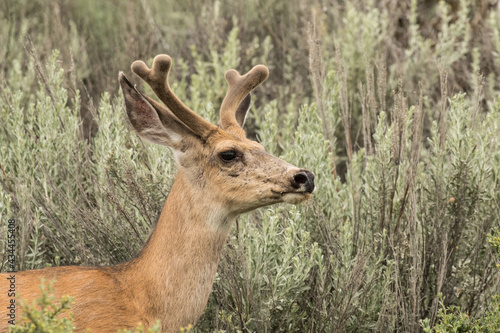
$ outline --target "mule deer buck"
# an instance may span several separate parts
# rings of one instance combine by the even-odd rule
[[[219,127],[210,123],[184,105],[173,93],[167,81],[172,59],[166,55],[157,55],[150,70],[142,60],[132,63],[132,71],[147,83],[166,107],[138,91],[122,72],[118,76],[123,93],[128,117],[133,127],[141,138],[172,148],[178,168],[178,172],[159,219],[148,241],[137,257],[128,262],[110,267],[59,267],[20,272],[14,274],[17,296],[30,302],[39,294],[40,278],[55,279],[55,297],[68,295],[74,298],[72,308],[76,331],[88,330],[92,332],[115,332],[119,329],[136,327],[140,323],[147,327],[160,320],[163,331],[176,332],[182,327],[195,323],[204,310],[212,287],[221,252],[231,227],[238,215],[263,206],[283,202],[297,204],[309,198],[314,189],[314,175],[310,172],[296,167],[266,153],[260,144],[247,138],[243,126],[250,103],[250,92],[268,77],[268,69],[262,65],[256,66],[242,77],[234,70],[227,71],[225,76],[229,87],[221,106]],[[6,331],[8,319],[6,293],[9,274],[0,274],[2,283],[0,317],[0,331]],[[16,318],[20,319],[18,306]]]

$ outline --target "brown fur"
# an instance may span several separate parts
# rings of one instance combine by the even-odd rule
[[[194,126],[184,115],[182,122],[173,111],[141,95],[122,74],[120,80],[125,98],[128,116],[139,135],[151,141],[168,146],[174,151],[179,170],[158,222],[149,240],[137,257],[126,263],[111,267],[58,267],[16,273],[16,296],[30,302],[39,295],[39,282],[42,277],[48,280],[55,278],[55,297],[68,295],[74,298],[72,309],[76,331],[88,329],[92,332],[115,332],[119,329],[136,327],[140,322],[147,327],[160,319],[164,331],[177,332],[180,327],[195,323],[204,311],[212,286],[221,252],[233,221],[240,214],[259,207],[280,202],[298,203],[308,198],[313,189],[313,175],[266,153],[261,145],[241,135],[242,129],[228,132],[197,117]],[[0,296],[0,332],[6,331],[8,298],[4,291]],[[220,152],[235,151],[238,155],[234,160],[224,161]],[[0,289],[8,290],[8,274],[0,274]],[[241,125],[244,117],[238,116],[238,120],[226,120],[234,130],[236,124]],[[167,68],[165,57],[161,57],[155,68]],[[247,112],[235,104],[232,109],[224,112]],[[245,97],[250,93],[239,91],[239,100],[249,102]],[[169,74],[155,72],[160,81]],[[149,69],[140,66],[140,71],[149,75]],[[21,311],[17,306],[16,321],[20,319]],[[168,98],[175,99],[175,95],[169,91]],[[175,107],[180,110],[179,101],[175,100]],[[226,115],[226,119],[236,118]]]

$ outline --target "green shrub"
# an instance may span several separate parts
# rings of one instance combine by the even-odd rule
[[[54,280],[47,283],[42,279],[40,286],[41,295],[30,304],[21,301],[22,316],[20,321],[14,326],[9,326],[9,332],[14,333],[64,333],[73,332],[72,315],[69,311],[72,299],[64,295],[60,300],[56,300],[52,294],[54,290]]]
[[[318,186],[310,203],[296,207],[281,204],[241,216],[224,251],[207,310],[193,331],[229,331],[345,332],[390,331],[419,332],[421,319],[426,328],[477,324],[498,317],[491,296],[500,293],[496,253],[486,242],[500,222],[500,79],[500,21],[491,1],[335,1],[328,6],[313,2],[292,7],[284,0],[234,2],[220,1],[151,2],[106,4],[83,1],[8,1],[0,15],[0,45],[5,45],[0,86],[0,221],[15,218],[19,226],[18,269],[28,269],[67,264],[108,265],[128,260],[140,249],[157,218],[176,172],[169,150],[142,142],[128,127],[116,79],[118,69],[126,71],[133,59],[149,60],[158,53],[171,53],[174,63],[171,85],[184,102],[212,122],[226,90],[223,74],[230,66],[243,72],[260,62],[270,66],[270,79],[255,92],[248,130],[271,153],[315,172]],[[6,223],[1,222],[0,233],[6,236]],[[0,237],[0,247],[4,258],[4,238]]]
[[[440,307],[437,314],[437,319],[435,324],[432,328],[429,318],[421,320],[421,325],[425,333],[471,332],[472,333],[491,333],[500,331],[500,296],[496,295],[489,299],[485,309],[484,314],[474,317],[463,311],[462,307],[452,306],[446,307],[442,296],[440,293]],[[493,233],[488,235],[488,242],[495,248],[498,259],[500,259],[500,235],[497,228]],[[500,264],[496,264],[497,268],[500,268]]]
[[[500,299],[498,295],[491,300],[492,303],[483,316],[476,318],[470,316],[459,307],[454,306],[446,307],[441,303],[441,307],[438,311],[436,324],[431,328],[429,319],[425,319],[421,321],[421,325],[425,333],[449,333],[453,332],[488,333],[500,332]]]

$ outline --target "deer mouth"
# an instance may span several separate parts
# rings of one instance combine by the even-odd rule
[[[275,195],[277,199],[283,202],[293,204],[298,204],[307,200],[311,198],[311,193],[307,191],[289,191],[291,192],[283,191],[272,191],[274,195]]]

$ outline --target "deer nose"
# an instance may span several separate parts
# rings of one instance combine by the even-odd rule
[[[315,187],[314,183],[314,179],[315,177],[313,173],[304,169],[293,176],[292,185],[293,187],[298,188],[302,187],[305,188],[305,192],[308,193],[312,193]]]

